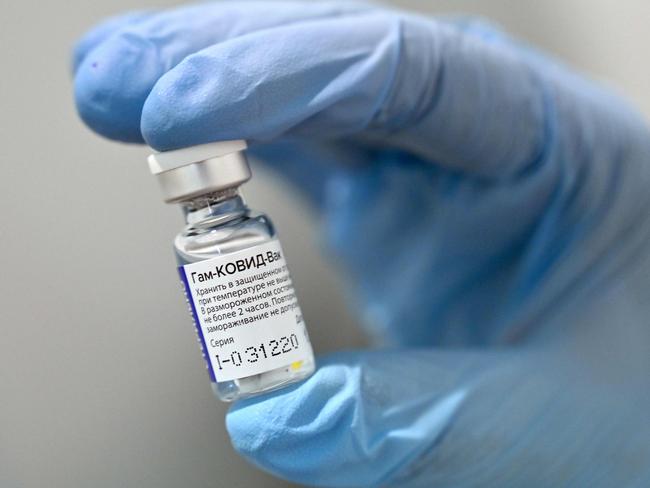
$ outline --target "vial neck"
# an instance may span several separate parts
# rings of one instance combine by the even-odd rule
[[[185,218],[187,224],[193,227],[204,227],[218,225],[246,215],[249,211],[238,188],[233,188],[199,196],[191,200],[186,201],[182,203],[182,208]]]

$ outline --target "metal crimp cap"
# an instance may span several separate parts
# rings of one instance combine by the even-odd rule
[[[251,171],[244,150],[248,147],[245,140],[231,140],[205,144],[151,154],[148,158],[149,168],[152,174],[156,176],[162,191],[165,202],[172,203],[188,200],[204,194],[236,187],[251,179]]]

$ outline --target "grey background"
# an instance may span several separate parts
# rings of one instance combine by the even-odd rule
[[[177,1],[111,0],[53,2],[5,0],[0,6],[0,253],[2,260],[0,287],[0,487],[218,487],[287,486],[247,465],[231,449],[222,421],[227,407],[213,399],[177,283],[170,245],[182,222],[178,210],[161,204],[157,189],[144,164],[145,149],[103,141],[83,127],[74,112],[68,68],[70,48],[76,37],[98,20],[125,9],[161,7]],[[542,46],[594,76],[607,80],[650,114],[648,50],[650,5],[642,0],[465,1],[395,2],[430,12],[469,12],[488,16],[520,36]],[[320,352],[364,343],[343,303],[336,273],[319,258],[316,220],[279,180],[260,170],[245,192],[252,206],[269,211],[278,225],[315,346]]]

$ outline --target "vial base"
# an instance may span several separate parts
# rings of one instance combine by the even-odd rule
[[[216,397],[223,401],[230,402],[241,399],[251,397],[272,391],[306,379],[314,372],[315,364],[313,360],[303,360],[298,363],[294,363],[272,370],[266,372],[235,380],[215,383],[210,384]]]

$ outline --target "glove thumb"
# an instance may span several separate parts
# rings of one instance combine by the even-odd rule
[[[304,484],[330,486],[369,486],[382,485],[401,475],[435,444],[462,405],[467,393],[462,387],[457,387],[457,375],[451,378],[448,371],[454,370],[442,360],[432,361],[432,353],[404,351],[400,352],[371,352],[338,354],[321,361],[319,370],[307,381],[295,387],[278,391],[269,395],[239,402],[233,406],[227,417],[227,427],[236,450],[256,465],[281,477]]]

